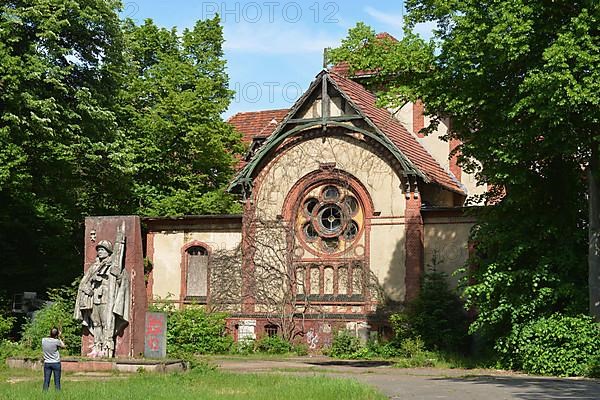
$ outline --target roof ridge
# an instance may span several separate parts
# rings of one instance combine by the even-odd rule
[[[465,193],[463,186],[442,167],[428,151],[389,110],[376,106],[377,96],[359,83],[354,81],[335,72],[330,72],[336,83],[346,87],[339,88],[344,91],[379,129],[389,138],[397,149],[402,153],[423,173],[430,179],[453,191],[461,193]],[[360,93],[353,93],[358,90]]]

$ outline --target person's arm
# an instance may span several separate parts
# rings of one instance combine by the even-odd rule
[[[62,332],[59,332],[58,338],[59,342],[58,346],[62,348],[66,348],[66,347],[62,339]]]

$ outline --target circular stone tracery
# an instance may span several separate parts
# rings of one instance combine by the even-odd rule
[[[300,205],[302,212],[298,214],[298,227],[300,236],[311,248],[320,252],[334,253],[349,249],[358,237],[363,217],[359,202],[355,196],[337,185],[329,184],[315,188],[306,194]]]

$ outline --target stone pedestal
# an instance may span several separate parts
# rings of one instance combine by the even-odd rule
[[[147,306],[147,301],[144,274],[142,239],[140,220],[139,216],[101,216],[99,217],[89,217],[85,218],[84,267],[86,272],[94,262],[96,257],[96,245],[102,240],[114,241],[117,230],[124,222],[124,233],[126,240],[124,262],[124,266],[129,274],[131,288],[130,319],[129,324],[124,330],[121,335],[116,338],[115,357],[138,357],[144,354],[144,339],[145,317]],[[93,338],[90,333],[85,330],[82,342],[82,355],[88,354],[93,343]]]

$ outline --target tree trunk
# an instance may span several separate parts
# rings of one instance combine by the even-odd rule
[[[588,270],[589,294],[589,313],[598,321],[600,321],[600,176],[598,156],[600,155],[598,151],[598,144],[593,141],[591,158],[588,170],[588,181],[589,197],[588,201],[589,207],[589,231]]]

